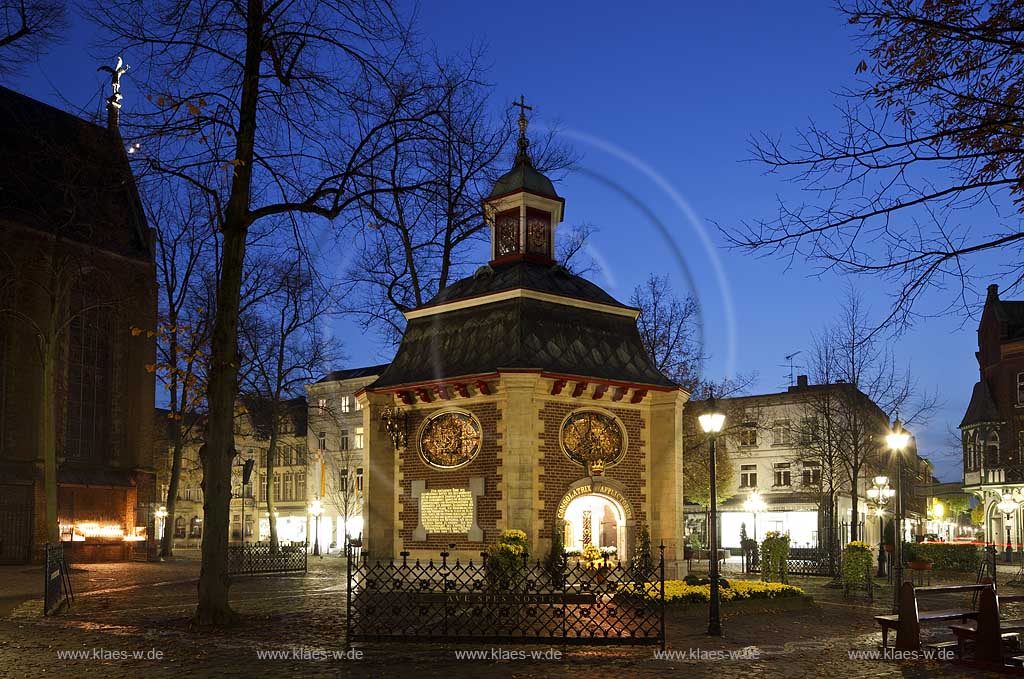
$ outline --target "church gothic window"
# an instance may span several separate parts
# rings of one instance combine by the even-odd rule
[[[88,302],[79,296],[78,309],[84,309],[75,314],[70,323],[68,335],[67,396],[67,410],[65,426],[65,457],[78,461],[99,461],[110,457],[111,410],[113,405],[112,372],[113,330],[113,313],[109,308],[97,307],[88,308]]]

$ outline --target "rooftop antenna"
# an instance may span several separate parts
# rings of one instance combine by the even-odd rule
[[[799,350],[785,356],[786,364],[780,367],[788,367],[789,371],[788,374],[789,382],[789,386],[795,386],[795,369],[794,358],[803,352]]]

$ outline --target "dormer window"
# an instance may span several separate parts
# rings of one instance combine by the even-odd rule
[[[498,214],[495,219],[495,258],[519,253],[519,232],[520,218],[518,209],[513,209]]]

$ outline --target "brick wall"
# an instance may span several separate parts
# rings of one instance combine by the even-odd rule
[[[421,424],[428,417],[447,408],[446,406],[409,412],[407,426],[411,434],[409,444],[399,452],[400,487],[399,518],[403,523],[399,533],[405,549],[439,551],[454,543],[457,550],[482,550],[486,544],[497,541],[498,506],[501,496],[497,486],[501,478],[498,471],[499,437],[497,423],[500,416],[496,404],[492,402],[462,406],[458,408],[472,413],[480,422],[482,438],[481,450],[471,462],[457,469],[447,470],[436,469],[426,464],[419,455],[417,438]],[[445,488],[468,488],[471,477],[483,477],[485,481],[485,495],[477,499],[478,524],[483,531],[483,543],[469,543],[464,534],[428,533],[426,541],[413,541],[412,534],[418,523],[418,501],[412,498],[411,487],[414,480],[425,480],[426,490]]]
[[[567,415],[572,411],[592,406],[586,402],[576,403],[557,401],[545,401],[539,414],[543,427],[540,437],[541,441],[542,468],[540,479],[543,489],[540,494],[543,505],[541,512],[542,528],[540,532],[540,539],[551,539],[557,506],[572,484],[586,476],[586,471],[579,465],[569,459],[562,450],[559,437],[561,424]],[[620,461],[612,467],[605,468],[604,476],[622,484],[626,491],[626,497],[631,502],[637,524],[648,522],[644,509],[647,500],[644,485],[644,469],[646,462],[644,450],[646,427],[640,412],[634,409],[602,407],[621,419],[627,434],[627,449]]]

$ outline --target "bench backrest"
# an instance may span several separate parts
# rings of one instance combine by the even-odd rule
[[[920,646],[920,611],[917,597],[918,593],[940,595],[971,592],[995,595],[992,583],[985,583],[966,585],[949,585],[915,588],[912,582],[904,582],[900,589],[899,598],[897,636],[896,645],[897,650],[918,650]]]

